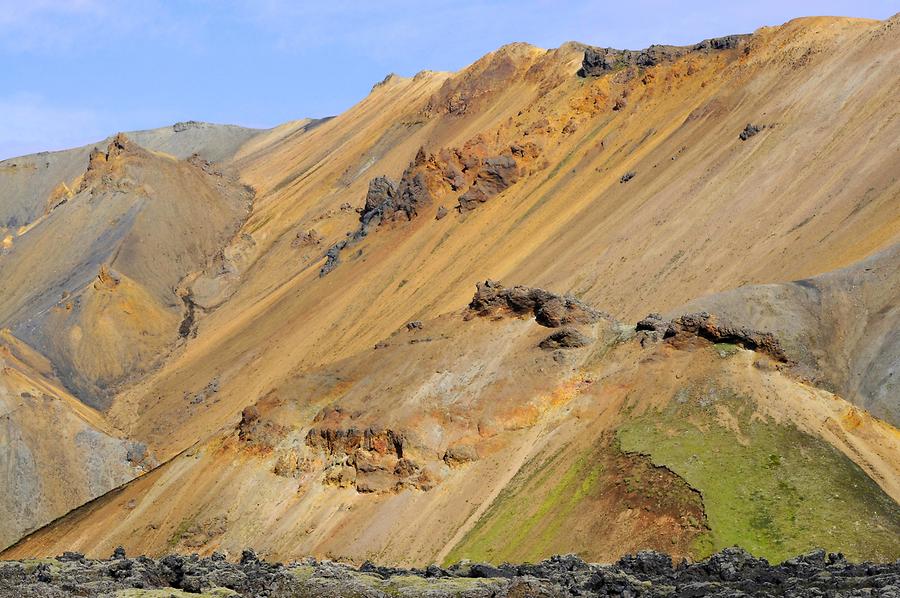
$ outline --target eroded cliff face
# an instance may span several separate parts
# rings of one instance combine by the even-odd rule
[[[26,340],[50,358],[67,387],[104,380],[104,421],[131,441],[144,442],[162,466],[15,546],[10,555],[41,554],[76,548],[100,555],[121,542],[134,552],[237,550],[249,544],[279,559],[311,554],[418,564],[453,557],[528,559],[575,550],[604,561],[646,546],[693,557],[738,542],[767,557],[799,552],[818,542],[861,556],[893,558],[900,434],[854,405],[878,405],[884,418],[894,411],[888,378],[897,355],[889,331],[893,275],[866,279],[865,301],[853,301],[850,286],[822,303],[824,278],[791,286],[766,308],[756,285],[806,279],[857,263],[900,242],[896,103],[900,46],[896,21],[813,18],[679,48],[656,46],[637,53],[572,44],[548,51],[521,44],[505,46],[462,71],[387,78],[353,109],[328,121],[293,123],[254,136],[213,165],[202,160],[172,160],[119,141],[94,154],[84,179],[53,191],[46,221],[80,205],[193,206],[165,224],[182,246],[137,214],[114,259],[98,261],[85,270],[85,292],[69,311],[54,292],[38,292],[65,343],[39,326]],[[24,279],[29,268],[46,278],[40,225],[24,232],[5,227],[0,268]],[[770,502],[785,479],[792,496],[818,495],[804,471],[815,471],[840,498],[836,506],[813,501]],[[798,533],[794,520],[864,521],[859,532],[841,538]],[[872,322],[871,335],[826,334],[814,326],[834,320]],[[167,202],[154,184],[207,192],[208,202]],[[837,377],[830,372],[834,348],[871,355]],[[740,471],[752,471],[763,494],[732,492]],[[105,352],[73,353],[77,327]],[[166,249],[160,257],[137,239],[156,238]],[[667,440],[682,436],[693,441],[688,455]],[[881,376],[854,378],[870,362]],[[718,456],[735,467],[714,475]],[[17,291],[0,303],[29,304]],[[249,214],[245,185],[256,191]]]
[[[53,372],[52,364],[10,334],[7,329],[0,332],[0,471],[4,483],[0,489],[0,545],[6,546],[84,503],[129,481],[157,464],[153,456],[144,444],[124,438],[104,422],[101,414],[81,403],[67,391]]]

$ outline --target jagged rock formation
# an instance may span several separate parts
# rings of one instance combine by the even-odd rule
[[[321,456],[324,463],[324,474],[323,483],[340,487],[353,487],[358,493],[396,492],[406,488],[429,490],[434,484],[430,474],[415,461],[404,454],[404,436],[393,430],[369,430],[321,428],[310,430],[306,437],[306,444]]]
[[[756,125],[748,123],[738,136],[743,142],[759,133],[763,129],[765,128],[765,125]]]
[[[446,568],[433,565],[421,570],[379,566],[368,561],[359,567],[309,558],[285,564],[263,561],[251,550],[244,550],[238,562],[229,561],[221,552],[208,557],[170,555],[157,560],[144,557],[129,558],[121,548],[108,560],[87,560],[79,553],[67,553],[40,563],[11,561],[0,565],[0,596],[39,598],[73,592],[77,595],[139,596],[143,592],[183,591],[189,595],[218,596],[222,595],[283,597],[410,596],[489,598],[511,598],[521,596],[644,596],[650,598],[669,596],[711,597],[716,596],[893,596],[900,591],[900,564],[849,563],[842,555],[816,551],[773,565],[738,549],[726,549],[701,562],[674,565],[669,554],[646,552],[626,556],[611,565],[590,564],[573,555],[555,556],[534,564],[506,564],[495,566],[483,563],[461,562]]]
[[[782,363],[793,363],[777,339],[771,332],[762,332],[745,327],[720,322],[716,316],[706,312],[681,315],[673,320],[666,320],[658,314],[651,314],[637,323],[635,329],[639,332],[650,332],[659,337],[675,342],[689,336],[696,336],[715,343],[730,343],[763,353]]]
[[[616,70],[630,66],[643,67],[651,67],[662,61],[671,61],[685,54],[689,49],[672,46],[653,45],[642,51],[620,50],[609,48],[589,48],[585,49],[580,75],[586,77],[600,76]]]
[[[506,155],[495,157],[485,158],[475,176],[475,180],[467,191],[459,197],[459,211],[465,211],[473,209],[480,203],[484,203],[516,182],[517,178],[517,167],[515,159],[511,156]]]
[[[540,325],[552,328],[573,324],[590,324],[604,317],[608,317],[573,297],[558,295],[543,289],[518,286],[508,288],[495,281],[487,280],[476,285],[476,292],[468,307],[473,314],[480,316],[488,316],[505,313],[509,313],[520,316],[533,316]]]
[[[731,35],[723,37],[708,39],[691,46],[652,45],[645,49],[636,51],[589,47],[585,49],[581,68],[578,73],[581,77],[598,77],[628,67],[649,68],[663,62],[672,62],[691,52],[703,52],[728,50],[736,48],[750,37],[749,35]]]
[[[518,175],[517,162],[510,154],[482,157],[487,149],[480,138],[460,149],[443,149],[437,153],[426,154],[424,147],[420,149],[397,183],[386,176],[374,177],[369,183],[364,205],[360,211],[359,227],[344,239],[331,246],[324,256],[326,260],[320,271],[320,277],[329,273],[339,264],[341,251],[366,237],[371,226],[398,220],[410,221],[418,215],[420,209],[449,194],[466,190],[458,198],[458,208],[460,212],[471,210],[495,196],[516,182]],[[446,215],[446,209],[441,206],[435,218],[439,220]]]

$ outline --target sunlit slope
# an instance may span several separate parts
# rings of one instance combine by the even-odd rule
[[[859,558],[894,559],[900,552],[896,539],[900,529],[900,433],[830,393],[805,385],[764,354],[691,336],[672,343],[603,318],[591,323],[549,328],[526,316],[456,311],[400,331],[355,356],[293,376],[243,411],[238,421],[148,475],[76,511],[3,553],[10,558],[52,554],[66,547],[102,555],[121,543],[132,553],[239,551],[249,545],[271,558],[289,560],[301,555],[422,565],[462,558],[536,560],[557,552],[576,552],[592,560],[606,561],[649,547],[694,559],[737,542],[773,560],[820,545]],[[546,348],[546,339],[563,330],[577,330],[585,342]],[[190,398],[202,408],[219,400],[217,393],[202,392]]]
[[[900,78],[894,67],[900,47],[895,21],[812,18],[758,31],[735,49],[690,51],[677,60],[648,67],[624,67],[599,77],[578,78],[584,48],[574,43],[548,52],[524,45],[506,46],[456,75],[423,73],[411,79],[390,78],[356,107],[267,152],[258,152],[239,163],[245,180],[260,192],[254,211],[229,251],[227,290],[217,287],[215,303],[231,298],[199,324],[199,333],[162,373],[122,395],[111,410],[117,422],[171,454],[202,438],[201,430],[221,425],[282,380],[287,372],[353,354],[420,314],[445,312],[464,302],[475,280],[497,276],[569,291],[627,320],[673,308],[697,296],[746,284],[799,279],[854,262],[899,240],[900,228],[896,107]],[[382,173],[399,180],[421,145],[438,179],[454,160],[512,155],[520,172],[514,183],[473,210],[455,211],[459,196],[443,178],[412,220],[383,223],[341,255],[342,264],[322,279],[318,272],[326,249],[356,229],[369,180]],[[184,390],[196,391],[215,378],[220,384],[220,403],[202,411],[184,403]],[[745,141],[738,137],[748,122],[767,126]],[[187,411],[180,425],[167,425],[172,413]],[[434,219],[441,205],[450,210],[446,218]]]
[[[869,277],[870,260],[895,255],[900,236],[899,21],[811,18],[688,47],[608,54],[572,42],[549,52],[523,43],[502,47],[460,72],[385,78],[361,103],[334,119],[291,123],[247,139],[220,167],[256,191],[249,214],[242,187],[207,163],[136,148],[115,177],[91,179],[124,187],[82,217],[89,234],[66,229],[59,214],[91,203],[79,194],[5,240],[0,312],[23,323],[13,331],[48,356],[64,381],[89,397],[100,387],[111,423],[168,463],[20,542],[8,555],[48,554],[71,548],[103,555],[119,543],[133,552],[238,550],[250,544],[273,558],[315,555],[419,564],[462,557],[527,560],[570,550],[600,561],[647,546],[693,557],[738,541],[772,560],[817,544],[860,558],[892,559],[898,555],[898,432],[851,403],[894,413],[889,376],[897,360],[892,306],[895,259]],[[568,293],[623,321],[599,317],[553,340],[540,312],[520,317],[462,312],[476,282],[495,278]],[[776,333],[786,354],[776,358],[736,345],[634,335],[634,322],[649,312],[678,312],[687,304],[721,311],[733,324]],[[82,301],[67,312],[62,286],[76,272]],[[134,202],[148,218],[127,229],[124,213],[103,211]],[[38,239],[52,229],[77,240],[65,249]],[[757,286],[779,283],[776,302]],[[115,253],[120,226],[132,233]],[[166,192],[139,194],[140,184]]]

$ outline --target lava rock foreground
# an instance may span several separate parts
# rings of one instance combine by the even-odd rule
[[[169,555],[157,560],[145,557],[129,558],[121,548],[108,560],[91,560],[78,553],[66,553],[53,559],[0,562],[0,597],[116,596],[121,597],[245,596],[262,597],[351,597],[411,596],[508,597],[606,596],[639,597],[845,596],[900,597],[900,561],[891,564],[851,563],[840,554],[826,554],[822,549],[773,565],[736,548],[722,550],[703,562],[674,564],[667,554],[644,552],[624,557],[613,565],[590,564],[573,555],[555,556],[536,564],[494,566],[463,561],[445,569],[434,565],[424,569],[405,569],[376,566],[368,562],[359,567],[310,559],[285,564],[265,562],[248,549],[235,564],[219,553],[209,557]]]

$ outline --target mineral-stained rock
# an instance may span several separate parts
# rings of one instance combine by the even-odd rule
[[[495,196],[516,182],[518,174],[515,158],[508,155],[485,158],[472,185],[459,199],[459,207],[461,211],[473,210],[479,203],[483,203]]]
[[[419,214],[419,210],[450,194],[463,192],[457,199],[460,211],[470,210],[487,201],[518,181],[519,169],[511,150],[504,149],[499,155],[489,156],[484,140],[477,136],[461,148],[444,148],[435,153],[428,153],[421,147],[397,183],[386,176],[378,176],[370,181],[364,205],[360,210],[360,223],[356,230],[347,233],[346,238],[334,243],[327,251],[319,274],[322,278],[339,265],[341,251],[366,237],[372,227],[391,221],[410,221]],[[530,157],[540,151],[534,143],[518,148]],[[444,218],[448,212],[444,206],[439,206],[435,216],[436,221]]]
[[[79,193],[96,185],[107,186],[112,184],[111,169],[111,163],[121,156],[127,153],[133,154],[144,151],[136,145],[123,133],[118,133],[109,143],[105,152],[96,147],[90,152],[88,165],[77,191]]]
[[[306,436],[306,446],[312,450],[313,459],[324,464],[323,484],[345,488],[353,488],[360,493],[375,493],[396,492],[407,488],[427,491],[434,486],[434,481],[424,466],[405,453],[405,439],[402,433],[389,429],[378,430],[368,429],[323,427],[311,429]]]
[[[447,448],[443,456],[443,461],[448,465],[452,467],[458,467],[464,464],[476,461],[480,458],[475,447],[468,445],[455,445]]]
[[[578,348],[586,346],[594,340],[576,329],[567,327],[559,330],[553,333],[541,341],[539,345],[542,349],[549,350],[574,348]]]
[[[554,328],[565,325],[576,324],[588,324],[608,316],[590,307],[573,297],[557,295],[543,289],[520,286],[507,288],[495,281],[488,280],[476,285],[476,292],[468,307],[471,313],[482,316],[506,313],[518,315],[533,315],[538,323],[544,326]]]

